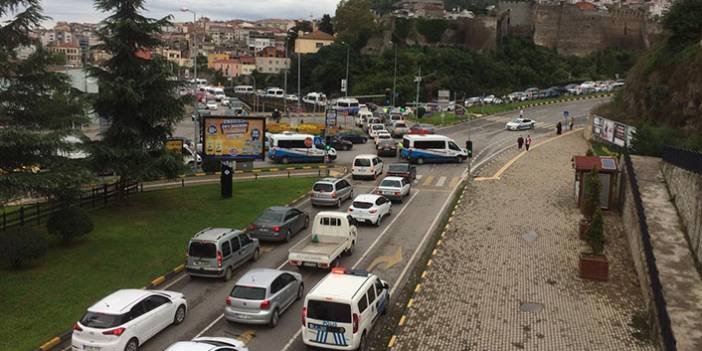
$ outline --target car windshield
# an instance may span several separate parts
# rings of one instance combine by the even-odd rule
[[[373,125],[372,128],[374,130],[380,130],[384,129],[384,126],[380,125]]]
[[[282,221],[284,214],[283,212],[268,209],[262,215],[257,218],[256,221],[258,223],[277,223]]]
[[[401,182],[397,180],[390,180],[386,179],[381,182],[380,187],[388,187],[397,188],[401,187]]]
[[[111,328],[118,326],[124,323],[125,321],[124,315],[119,315],[100,313],[92,312],[88,311],[80,320],[80,324],[87,327],[92,328],[102,329]]]
[[[324,183],[316,183],[313,188],[313,191],[320,192],[332,192],[333,190],[333,186],[332,184]]]
[[[409,167],[406,165],[390,165],[389,167],[389,171],[392,172],[407,172]]]
[[[520,123],[522,120],[518,118],[515,118],[511,121],[515,123]]]
[[[369,167],[371,163],[370,159],[363,158],[359,158],[354,161],[354,166],[363,167]]]
[[[373,205],[372,203],[359,201],[354,201],[353,203],[353,207],[359,209],[367,209],[372,207]]]
[[[242,286],[236,285],[231,292],[231,296],[235,298],[250,300],[265,300],[266,290],[267,289],[259,287],[252,287]]]
[[[406,124],[402,123],[396,123],[395,126],[397,128],[406,128]]]
[[[192,257],[213,258],[216,256],[216,248],[213,243],[195,242],[191,242],[188,253],[188,255]]]
[[[309,300],[307,306],[307,317],[311,319],[341,323],[351,323],[351,310],[350,305],[341,303],[324,301]]]

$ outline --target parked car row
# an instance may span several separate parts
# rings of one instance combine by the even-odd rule
[[[483,105],[498,104],[548,98],[553,98],[565,95],[580,95],[596,93],[609,92],[620,89],[625,85],[624,80],[621,79],[617,80],[586,81],[581,83],[575,83],[562,86],[554,86],[543,89],[532,87],[522,91],[516,91],[501,97],[497,97],[494,95],[467,98],[463,104],[467,107],[478,105]]]

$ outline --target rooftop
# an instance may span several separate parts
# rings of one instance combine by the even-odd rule
[[[334,37],[331,35],[327,33],[318,30],[303,35],[298,39],[313,40],[321,40],[334,41]]]

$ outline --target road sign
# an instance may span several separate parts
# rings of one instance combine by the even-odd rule
[[[342,79],[341,82],[341,92],[347,92],[347,81],[346,79]]]
[[[327,110],[325,122],[326,128],[333,128],[337,126],[337,114],[336,110]]]
[[[446,110],[449,105],[450,101],[450,90],[439,90],[438,93],[438,104],[441,110]]]

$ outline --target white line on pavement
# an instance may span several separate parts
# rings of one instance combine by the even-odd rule
[[[384,235],[385,235],[395,222],[396,220],[400,218],[404,210],[408,208],[410,204],[415,198],[420,191],[416,191],[411,197],[403,208],[397,213],[393,219],[365,252],[356,262],[352,267],[354,270],[367,256]],[[290,347],[300,335],[302,331],[301,327],[291,338],[281,351],[287,351]]]
[[[439,178],[439,179],[435,185],[436,187],[440,187],[444,186],[447,179],[447,177],[443,176]]]
[[[224,317],[223,313],[222,313],[213,321],[207,326],[199,333],[195,336],[195,338],[199,337],[208,330],[214,325],[218,322]]]

